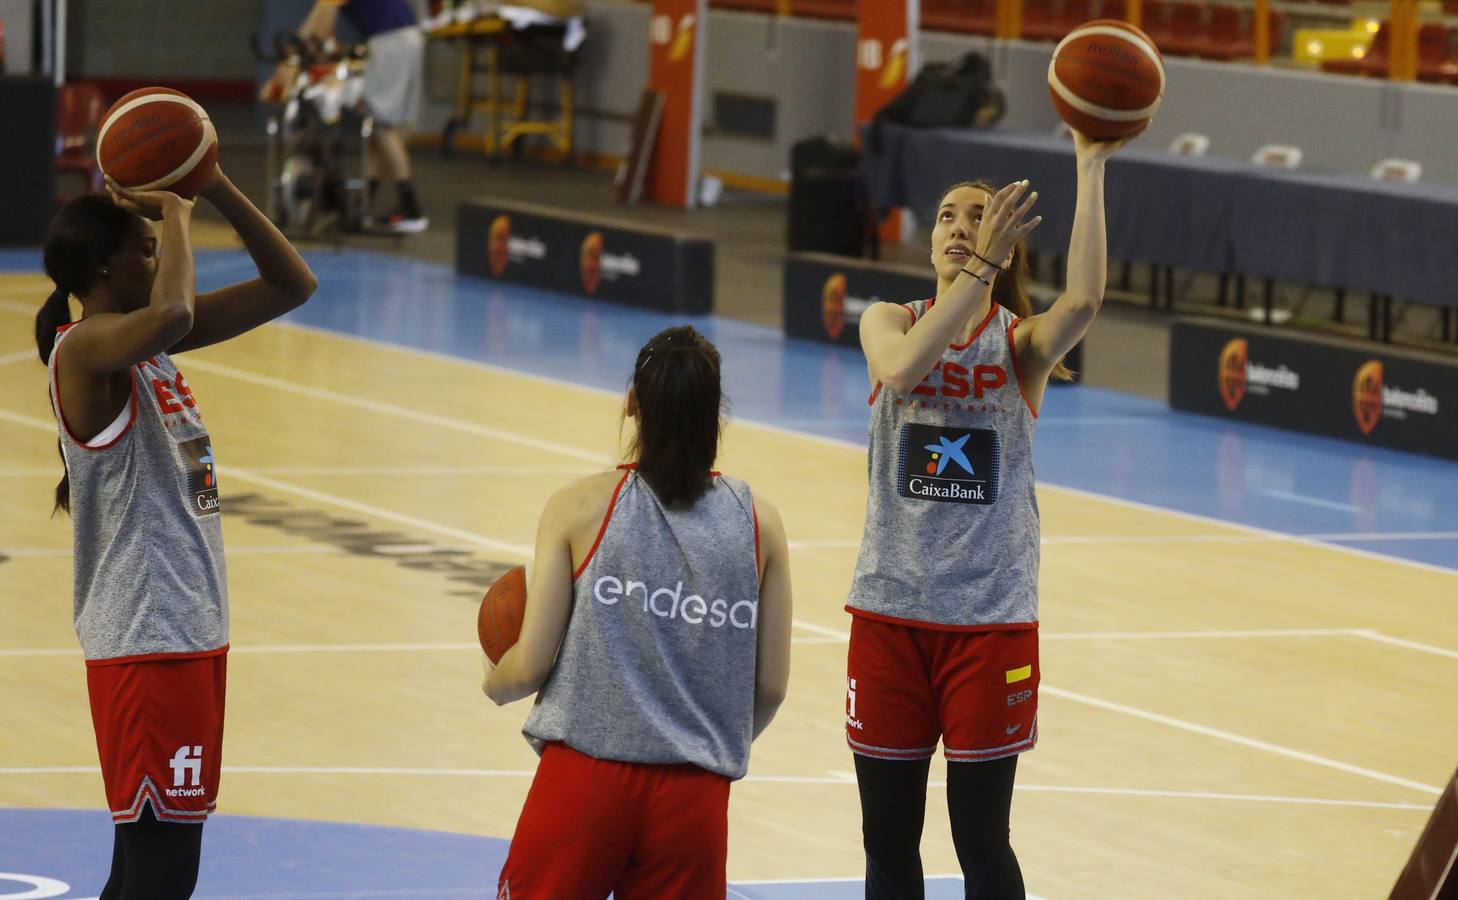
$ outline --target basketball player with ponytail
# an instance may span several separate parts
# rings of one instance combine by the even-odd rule
[[[998,190],[982,182],[961,182],[944,191],[934,218],[931,260],[938,278],[936,297],[904,305],[879,302],[866,310],[859,328],[872,386],[867,519],[847,608],[853,614],[848,661],[847,738],[854,757],[862,809],[867,898],[922,898],[923,880],[920,852],[930,759],[940,739],[948,763],[947,790],[952,833],[969,898],[1024,898],[1021,872],[1009,841],[1009,818],[1017,755],[1033,747],[1037,739],[1039,518],[1034,486],[1031,438],[1049,378],[1068,378],[1060,359],[1081,339],[1101,306],[1107,265],[1103,193],[1104,161],[1120,144],[1096,143],[1076,134],[1077,201],[1068,256],[1066,289],[1048,312],[1033,316],[1026,292],[1025,237],[1041,220],[1028,218],[1037,196],[1023,180]]]
[[[305,302],[317,284],[304,260],[258,209],[217,169],[199,195],[213,204],[236,231],[257,267],[258,278],[197,296],[189,228],[193,202],[166,191],[131,192],[108,182],[112,195],[86,195],[69,202],[53,220],[44,250],[44,268],[56,286],[35,319],[39,358],[46,364],[65,475],[56,490],[55,510],[70,512],[74,533],[74,623],[86,660],[89,697],[106,794],[115,825],[112,868],[100,900],[172,900],[191,896],[198,872],[202,823],[215,804],[221,760],[228,625],[228,598],[220,521],[216,454],[197,399],[170,356],[232,338]],[[78,300],[83,315],[72,324],[70,298]],[[160,220],[160,240],[143,216]]]
[[[499,880],[498,895],[516,900],[599,900],[612,893],[620,900],[725,897],[729,785],[746,774],[751,741],[768,726],[786,692],[789,665],[791,604],[786,538],[776,509],[741,481],[712,471],[721,431],[720,357],[715,347],[689,326],[656,334],[639,352],[624,409],[637,426],[630,464],[576,482],[553,495],[541,517],[520,638],[488,675],[483,689],[498,705],[538,694],[523,733],[542,756]]]

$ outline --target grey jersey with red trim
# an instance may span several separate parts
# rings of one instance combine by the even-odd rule
[[[1018,318],[996,303],[967,346],[950,346],[920,385],[905,395],[878,384],[873,394],[868,457],[869,493],[863,538],[849,596],[848,608],[882,617],[963,628],[1029,625],[1037,622],[1040,525],[1034,482],[1032,443],[1036,417],[1024,397],[1011,340]],[[934,301],[925,300],[907,305],[918,321]]]
[[[106,446],[94,449],[80,445],[63,421],[57,379],[67,377],[58,352],[68,333],[60,334],[50,360],[51,396],[69,476],[74,539],[74,624],[86,660],[101,660],[159,654],[197,654],[222,648],[228,643],[228,601],[215,462],[211,440],[187,382],[165,353],[131,367],[130,421],[119,436],[111,435]]]
[[[756,523],[749,486],[739,480],[720,475],[690,510],[667,510],[636,471],[628,470],[619,484],[595,552],[575,579],[573,607],[557,660],[524,726],[523,732],[539,753],[546,742],[558,741],[595,758],[640,763],[689,763],[736,780],[746,774],[753,726],[759,588]]]

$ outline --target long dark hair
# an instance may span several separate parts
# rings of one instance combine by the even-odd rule
[[[35,337],[40,361],[48,364],[55,345],[58,328],[71,322],[69,296],[86,296],[107,260],[121,249],[135,215],[118,206],[106,195],[90,194],[75,198],[58,213],[51,223],[43,253],[44,270],[56,286],[38,311],[35,321]],[[70,511],[69,473],[65,472],[55,491],[54,513],[59,510]]]
[[[993,284],[992,297],[994,302],[1007,309],[1019,318],[1029,318],[1034,312],[1027,288],[1029,273],[1027,240],[1019,239],[1014,248],[1012,261],[1007,271],[998,274]],[[950,193],[961,188],[973,188],[986,191],[991,198],[999,189],[985,180],[960,181],[942,190],[938,203],[938,208]],[[1060,360],[1055,364],[1050,377],[1064,381],[1072,380],[1074,373]]]
[[[711,472],[719,445],[723,399],[720,380],[721,358],[715,346],[690,325],[665,329],[648,341],[637,355],[632,381],[638,407],[638,431],[628,451],[636,459],[638,471],[666,507],[679,509],[693,505],[711,484]]]

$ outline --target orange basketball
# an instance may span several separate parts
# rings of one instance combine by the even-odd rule
[[[193,198],[210,176],[218,155],[216,132],[205,109],[182,93],[164,87],[149,87],[132,91],[118,100],[103,117],[97,140],[97,159],[102,170],[123,187],[142,190],[167,190],[186,198]]]
[[[1162,57],[1152,40],[1137,27],[1114,19],[1093,20],[1073,30],[1056,46],[1048,72],[1049,93],[1060,117],[1072,128],[1095,140],[1114,140],[1138,134],[1147,127],[1161,101],[1166,83]]]
[[[527,590],[524,566],[518,566],[505,573],[489,588],[483,598],[478,614],[478,637],[484,651],[493,664],[498,663],[507,650],[517,642],[522,624]]]

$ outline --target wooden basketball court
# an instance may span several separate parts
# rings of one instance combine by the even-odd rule
[[[1021,759],[1012,835],[1031,892],[1046,898],[1382,897],[1393,884],[1457,756],[1458,573],[1065,489],[1043,488],[1041,746]],[[494,573],[526,559],[540,507],[558,485],[617,460],[621,398],[608,392],[291,325],[274,325],[222,346],[179,357],[218,447],[232,603],[232,654],[221,812],[510,836],[536,760],[518,733],[527,704],[497,709],[481,695],[482,655],[474,643],[475,600]],[[792,545],[797,628],[790,697],[732,794],[730,880],[849,878],[860,874],[859,807],[843,735],[846,597],[865,507],[865,450],[805,433],[733,421],[719,467],[747,479],[781,508]],[[0,807],[103,807],[81,659],[71,627],[70,525],[48,515],[60,464],[29,317],[49,287],[38,275],[0,278],[0,781]],[[937,760],[923,849],[928,873],[956,873]]]

